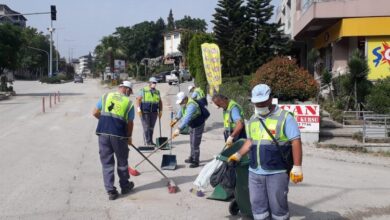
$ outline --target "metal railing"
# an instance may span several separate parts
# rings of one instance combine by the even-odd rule
[[[365,116],[374,114],[374,112],[372,111],[343,111],[343,123],[342,121],[343,127],[363,127],[364,122],[364,118]]]
[[[376,115],[372,114],[374,115],[368,115],[364,116],[363,131],[363,143],[366,143],[368,139],[371,140],[385,140],[389,139],[390,135],[390,115]]]

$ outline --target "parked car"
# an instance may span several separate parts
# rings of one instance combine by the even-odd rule
[[[158,83],[166,82],[166,76],[170,74],[170,71],[166,71],[158,73],[155,77],[157,79]]]
[[[83,78],[81,76],[77,75],[74,77],[74,83],[83,83]]]
[[[174,83],[178,83],[180,78],[180,82],[188,81],[192,81],[192,77],[188,71],[189,70],[183,69],[179,70],[172,70],[170,74],[166,76],[166,80],[171,86]]]

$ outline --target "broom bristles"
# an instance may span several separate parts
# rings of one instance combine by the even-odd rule
[[[138,176],[141,174],[135,169],[134,169],[129,166],[128,169],[129,174],[133,176]]]

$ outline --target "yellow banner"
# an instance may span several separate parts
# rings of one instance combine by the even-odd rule
[[[367,39],[368,43],[368,63],[370,71],[368,75],[368,79],[371,80],[376,80],[385,78],[389,76],[390,76],[390,37],[372,37]]]
[[[218,45],[215,44],[205,43],[201,45],[203,61],[204,66],[207,79],[208,83],[210,86],[210,88],[215,88],[216,92],[217,91],[219,90],[219,86],[222,82],[221,72],[221,68],[220,51]]]

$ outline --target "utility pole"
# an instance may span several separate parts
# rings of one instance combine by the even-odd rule
[[[53,58],[52,54],[53,46],[53,32],[55,29],[53,27],[53,20],[56,20],[56,16],[57,10],[56,12],[56,7],[55,5],[51,5],[51,27],[49,28],[50,36],[50,66],[49,77],[52,77],[52,70]]]

